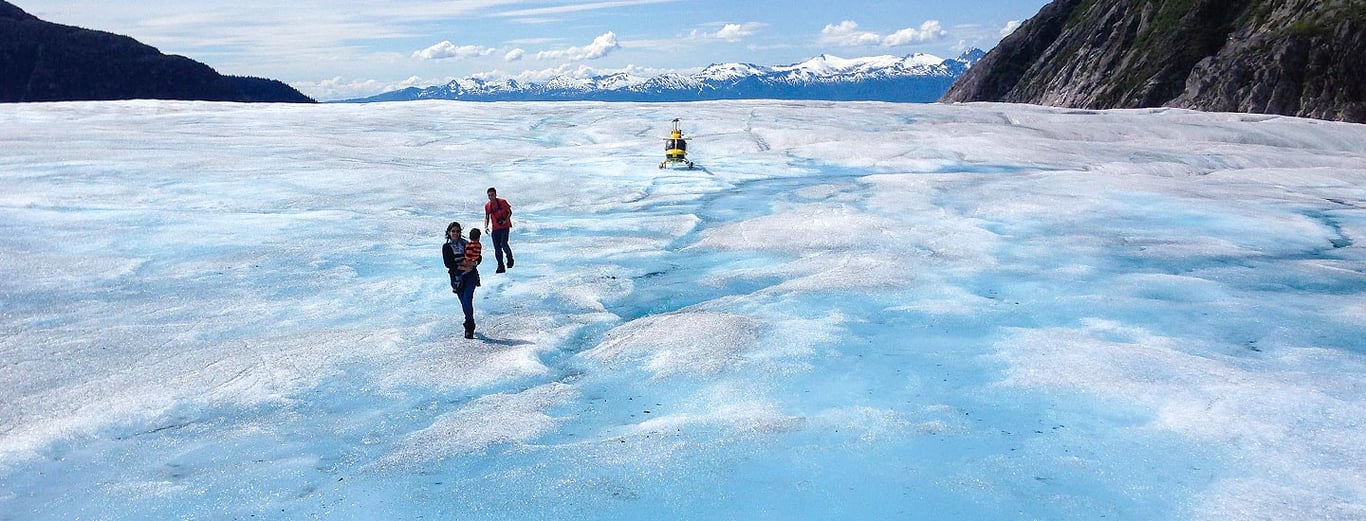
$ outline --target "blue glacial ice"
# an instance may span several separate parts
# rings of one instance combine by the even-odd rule
[[[1366,519],[1366,126],[1288,118],[1166,110],[1080,111],[1002,104],[941,105],[756,101],[663,104],[414,102],[398,104],[294,106],[135,101],[0,105],[0,520],[93,519]],[[478,336],[466,341],[438,251],[448,221],[479,227],[489,185],[514,205],[516,268],[497,275],[486,260],[476,300]],[[697,170],[659,170],[661,139],[679,116]]]

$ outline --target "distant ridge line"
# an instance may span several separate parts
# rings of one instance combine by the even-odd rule
[[[354,103],[427,100],[434,99],[477,101],[628,101],[641,102],[740,99],[784,99],[856,101],[931,102],[938,100],[956,80],[986,54],[979,49],[972,49],[950,60],[918,53],[901,57],[887,56],[847,59],[822,54],[797,64],[778,66],[761,66],[745,63],[714,64],[693,75],[670,73],[644,78],[617,73],[586,78],[556,77],[542,83],[522,82],[515,80],[493,81],[469,78],[424,88],[410,87],[373,96],[337,101]]]

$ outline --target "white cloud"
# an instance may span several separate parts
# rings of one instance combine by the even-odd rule
[[[319,101],[325,101],[365,97],[410,87],[423,87],[443,83],[445,80],[428,79],[412,76],[404,80],[395,82],[386,82],[372,79],[362,80],[346,80],[339,76],[315,82],[290,82],[291,86]]]
[[[938,20],[927,20],[917,28],[906,28],[885,36],[873,32],[860,30],[857,23],[846,20],[836,24],[831,24],[822,29],[819,42],[826,45],[849,46],[864,46],[879,45],[885,47],[899,46],[915,43],[934,41],[949,35]]]
[[[691,36],[701,38],[725,40],[731,42],[738,42],[754,34],[760,29],[768,25],[760,22],[747,22],[745,23],[730,23],[724,24],[717,32],[692,31]]]
[[[1003,38],[1013,33],[1021,24],[1021,20],[1010,20],[1000,32],[1001,37]]]
[[[572,47],[567,49],[547,51],[543,51],[536,54],[536,59],[567,60],[575,61],[582,60],[588,60],[600,58],[615,50],[621,48],[615,33],[610,31],[597,37],[589,45],[582,47]]]
[[[663,3],[671,3],[678,0],[616,0],[614,1],[588,2],[572,2],[567,5],[550,7],[522,9],[494,13],[493,16],[504,17],[540,17],[548,15],[557,15],[591,10],[606,9]]]
[[[716,38],[723,39],[730,41],[737,41],[752,35],[765,24],[754,22],[749,22],[744,24],[727,24],[715,34]]]
[[[486,47],[471,45],[457,46],[449,41],[443,41],[430,47],[414,53],[412,57],[425,60],[437,60],[459,58],[463,58],[487,56],[497,51],[495,49]]]
[[[509,62],[521,60],[525,55],[525,51],[520,48],[514,48],[506,53],[504,57],[505,61],[509,61]]]
[[[549,37],[539,37],[537,38],[520,38],[506,41],[507,44],[512,45],[547,45],[559,41],[558,39]]]
[[[875,33],[858,30],[858,23],[846,20],[839,23],[825,26],[821,32],[820,43],[844,46],[872,45],[880,42],[882,38]]]
[[[918,29],[914,28],[908,28],[902,29],[884,38],[882,42],[882,46],[897,46],[915,43],[933,41],[942,38],[948,34],[942,27],[938,20],[926,20]]]

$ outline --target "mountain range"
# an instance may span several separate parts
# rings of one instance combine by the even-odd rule
[[[311,99],[280,81],[262,78],[222,75],[207,65],[183,56],[165,54],[130,37],[44,21],[7,2],[0,1],[0,102],[32,102],[133,99],[161,99],[260,102],[292,102],[313,103]]]
[[[497,81],[469,78],[424,88],[412,87],[344,102],[371,102],[437,99],[477,101],[546,101],[569,100],[622,101],[688,101],[730,99],[755,99],[874,100],[904,102],[932,102],[940,98],[956,80],[986,54],[981,49],[972,49],[951,60],[919,53],[902,57],[882,56],[847,59],[824,54],[793,65],[763,66],[746,63],[713,64],[694,74],[669,73],[646,78],[622,73],[583,78],[559,76],[542,83],[509,80]]]

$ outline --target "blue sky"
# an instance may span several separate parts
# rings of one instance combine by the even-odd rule
[[[921,52],[950,58],[971,47],[991,48],[1011,25],[1032,16],[1047,0],[993,0],[973,2],[934,0],[832,2],[819,0],[737,2],[732,0],[612,0],[593,2],[502,0],[447,1],[415,0],[294,1],[226,0],[111,2],[104,0],[19,0],[15,5],[45,20],[128,35],[170,54],[186,55],[228,74],[260,76],[280,79],[321,100],[367,95],[412,85],[425,86],[467,77],[540,81],[562,74],[581,76],[626,70],[644,76],[670,71],[685,72],[720,62],[746,62],[764,65],[791,64],[819,54],[852,57]]]

